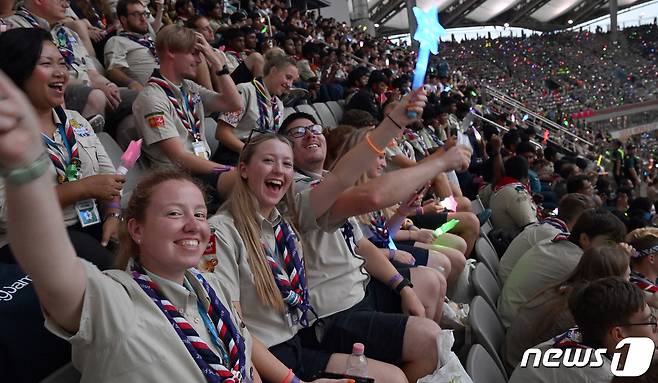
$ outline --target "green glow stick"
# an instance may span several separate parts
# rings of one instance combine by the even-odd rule
[[[438,228],[433,231],[435,232],[433,232],[435,236],[439,236],[450,231],[452,229],[460,222],[458,219],[451,219],[451,220],[445,223]]]

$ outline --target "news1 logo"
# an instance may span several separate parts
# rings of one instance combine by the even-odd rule
[[[548,368],[556,368],[560,367],[573,368],[591,367],[595,368],[602,367],[607,350],[603,348],[598,349],[586,348],[550,348],[545,351],[535,348],[525,350],[520,366],[522,368],[528,367],[530,356],[533,356],[532,367],[537,367],[541,365]],[[620,364],[623,352],[614,352],[611,363],[611,371],[614,376],[623,377],[635,377],[643,375],[649,368],[654,354],[655,345],[652,339],[645,337],[630,337],[622,340],[616,345],[615,351],[627,347],[625,363],[621,369]]]

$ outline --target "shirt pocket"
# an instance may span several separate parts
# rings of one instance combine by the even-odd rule
[[[99,174],[100,170],[100,166],[98,156],[99,147],[101,144],[97,140],[93,140],[88,137],[76,137],[78,144],[78,148],[81,165],[81,178],[83,178]]]

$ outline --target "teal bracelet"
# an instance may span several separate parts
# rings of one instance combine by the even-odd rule
[[[44,150],[38,158],[28,165],[24,167],[13,169],[0,169],[0,176],[2,176],[8,184],[17,185],[22,185],[30,182],[42,176],[49,167],[51,161]]]

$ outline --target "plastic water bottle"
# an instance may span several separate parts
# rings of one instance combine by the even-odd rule
[[[368,377],[367,360],[364,354],[364,345],[361,343],[354,343],[353,346],[352,354],[348,357],[346,371],[346,375],[365,378]]]

